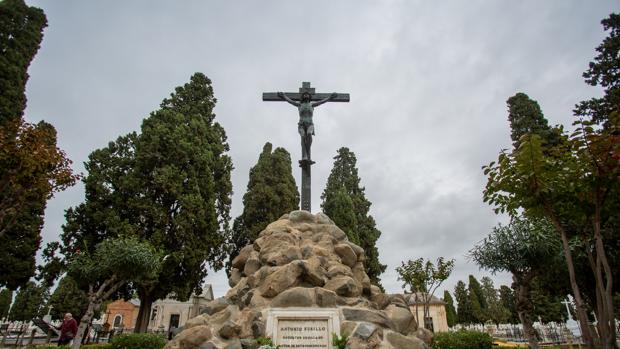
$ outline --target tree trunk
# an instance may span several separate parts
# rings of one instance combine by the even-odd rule
[[[114,291],[124,283],[121,281],[116,281],[117,277],[113,274],[109,279],[105,280],[95,292],[93,285],[89,286],[89,304],[86,312],[80,320],[77,332],[73,340],[73,344],[71,345],[71,349],[79,349],[85,333],[91,321],[95,311],[99,310],[103,300],[108,299]]]
[[[601,343],[604,349],[612,349],[617,348],[616,343],[616,332],[614,308],[613,293],[613,282],[612,271],[608,261],[604,247],[603,240],[601,233],[601,220],[600,205],[597,205],[593,219],[593,225],[595,240],[596,261],[595,265],[596,267],[595,274],[597,282],[597,291],[600,295],[601,304],[597,305],[598,315],[598,326]],[[597,196],[597,203],[602,200],[599,193]]]
[[[146,333],[148,329],[152,305],[154,301],[153,296],[147,293],[140,296],[140,305],[135,327],[134,329],[134,333]]]
[[[513,289],[515,289],[517,299],[516,300],[516,304],[517,312],[523,326],[523,330],[524,334],[527,339],[531,349],[539,349],[539,345],[536,331],[533,326],[532,316],[533,314],[533,305],[531,301],[530,285],[533,275],[529,274],[523,275],[517,275],[513,274]]]
[[[423,311],[424,323],[424,328],[431,330],[432,329],[427,328],[426,325],[426,319],[429,318],[430,318],[430,299],[425,299],[424,307]],[[434,328],[432,330],[434,333]]]
[[[96,294],[89,295],[89,304],[87,310],[81,319],[79,325],[78,330],[73,340],[73,344],[71,345],[71,349],[79,349],[89,324],[94,314],[94,312],[98,310],[102,302],[96,298],[98,298]]]
[[[589,325],[589,321],[587,316],[586,307],[581,295],[576,279],[574,264],[572,257],[572,254],[565,229],[561,224],[553,212],[548,208],[546,208],[546,214],[551,220],[556,229],[560,234],[562,242],[563,250],[566,260],[567,267],[569,272],[569,277],[574,299],[575,300],[576,312],[578,318],[583,339],[587,348],[592,349],[596,348],[593,334]]]

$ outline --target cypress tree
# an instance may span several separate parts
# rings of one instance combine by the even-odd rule
[[[29,281],[17,291],[14,302],[9,313],[9,320],[14,321],[29,321],[34,318],[41,317],[44,313],[44,306],[47,296],[47,290],[43,287],[38,285],[31,281]]]
[[[13,291],[10,290],[5,288],[0,291],[0,319],[5,319],[8,317],[9,311],[12,301]]]
[[[340,188],[330,201],[326,201],[323,209],[325,212],[329,212],[329,216],[337,225],[341,229],[345,232],[349,240],[354,243],[360,245],[362,243],[358,234],[357,227],[357,221],[353,201],[344,188]]]
[[[4,126],[8,122],[22,118],[26,105],[25,87],[29,76],[27,72],[29,65],[39,49],[43,36],[43,30],[47,25],[47,18],[41,9],[27,6],[23,0],[5,0],[0,3],[0,52],[3,52],[0,56],[0,126]]]
[[[453,327],[457,322],[457,314],[456,310],[454,306],[454,301],[452,297],[448,291],[444,289],[444,294],[443,299],[446,304],[445,307],[447,322],[448,327]]]
[[[81,319],[88,307],[89,303],[88,294],[80,288],[74,279],[71,276],[67,275],[61,279],[57,287],[50,297],[48,304],[52,306],[51,313],[52,318],[57,319],[63,319],[64,314],[68,312],[72,314],[74,318]]]
[[[46,17],[41,9],[27,6],[23,0],[5,0],[0,2],[0,214],[0,286],[5,286],[13,290],[25,284],[35,274],[35,256],[40,244],[46,202],[55,192],[60,191],[74,183],[76,179],[70,168],[70,162],[62,151],[57,148],[56,131],[52,125],[42,121],[37,124],[26,123],[23,117],[26,106],[25,90],[28,77],[27,69],[38,50],[43,37],[43,30],[47,25]]]
[[[534,317],[539,318],[544,323],[555,322],[559,323],[568,319],[568,315],[566,312],[566,308],[562,302],[565,296],[552,292],[547,286],[545,282],[544,284],[539,276],[533,279],[531,291],[532,301],[534,308]]]
[[[157,275],[150,280],[133,283],[141,302],[135,330],[145,332],[153,301],[171,294],[180,301],[188,300],[192,292],[201,292],[201,285],[207,274],[207,263],[215,270],[222,268],[226,257],[224,246],[229,233],[230,209],[232,189],[230,178],[233,163],[227,153],[229,149],[224,129],[215,120],[213,109],[216,102],[210,80],[203,73],[195,73],[187,84],[179,87],[161,103],[160,108],[143,121],[140,134],[131,133],[92,153],[87,164],[89,175],[85,178],[86,202],[67,211],[67,223],[64,228],[62,253],[67,257],[75,256],[79,250],[92,252],[103,241],[118,237],[136,236],[153,246],[165,256]]]
[[[472,308],[466,284],[460,280],[456,284],[454,292],[455,298],[457,302],[457,323],[464,325],[470,324],[474,322],[473,314],[472,313]]]
[[[486,312],[488,319],[495,323],[498,327],[500,323],[505,323],[509,319],[510,313],[508,309],[502,305],[498,296],[498,291],[494,287],[493,281],[488,277],[486,276],[482,278],[482,288],[483,294],[487,304],[487,310]]]
[[[488,320],[487,309],[487,302],[479,282],[473,275],[469,275],[468,293],[472,308],[472,313],[476,322],[480,323],[484,323]]]
[[[519,148],[521,137],[527,134],[536,134],[541,136],[544,141],[551,145],[557,144],[559,137],[548,125],[548,121],[544,116],[542,111],[537,101],[530,99],[527,94],[520,92],[507,99],[508,111],[508,117],[511,129],[511,138],[515,149]]]
[[[499,291],[500,299],[500,303],[509,311],[510,315],[507,321],[512,324],[518,324],[520,321],[517,311],[514,290],[506,285],[501,285]]]
[[[201,285],[207,274],[206,263],[216,271],[223,267],[225,260],[225,251],[222,247],[225,243],[229,229],[232,188],[230,177],[233,167],[225,130],[216,120],[213,111],[216,101],[210,79],[201,73],[195,73],[186,84],[175,88],[175,92],[161,102],[160,108],[143,121],[140,135],[136,144],[135,175],[140,186],[140,196],[135,199],[143,221],[135,221],[134,226],[138,227],[139,234],[165,255],[170,256],[163,261],[161,270],[156,280],[137,284],[141,303],[135,331],[140,332],[146,331],[153,301],[172,294],[181,301],[187,300],[193,292],[201,292]]]
[[[376,227],[375,219],[369,214],[371,203],[365,196],[365,188],[360,186],[360,180],[356,166],[356,159],[355,154],[345,147],[341,147],[337,152],[333,167],[327,181],[326,187],[321,196],[322,201],[321,208],[336,224],[348,234],[351,241],[359,241],[359,245],[364,249],[366,256],[366,272],[374,284],[380,285],[380,274],[385,271],[386,266],[380,263],[376,242],[382,233]],[[349,197],[353,209],[351,213],[351,206],[345,194]]]
[[[285,149],[279,147],[274,150],[272,144],[267,142],[264,146],[257,162],[250,170],[247,190],[243,197],[244,208],[242,214],[235,219],[233,225],[228,266],[243,247],[253,242],[261,231],[270,223],[276,220],[284,214],[298,209],[300,197],[299,192],[292,174],[291,156]]]

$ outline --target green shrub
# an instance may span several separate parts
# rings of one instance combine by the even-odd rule
[[[275,346],[273,343],[272,339],[269,337],[261,336],[256,339],[258,344],[260,345],[259,349],[261,348],[270,349],[279,349],[279,346]]]
[[[347,343],[348,337],[347,333],[342,336],[338,336],[336,333],[332,333],[332,343],[335,349],[345,349]]]
[[[159,335],[147,333],[131,333],[129,334],[123,334],[113,337],[110,343],[110,349],[159,349],[163,348],[166,343],[166,339]]]
[[[460,330],[456,332],[443,332],[435,333],[434,335],[432,347],[434,349],[491,349],[493,345],[493,340],[491,336],[485,333],[473,331]]]

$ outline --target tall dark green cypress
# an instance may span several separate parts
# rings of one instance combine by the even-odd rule
[[[456,284],[454,292],[455,298],[457,302],[457,323],[464,325],[470,324],[474,322],[474,318],[472,313],[472,309],[466,284],[460,280]]]
[[[559,136],[555,133],[553,129],[548,126],[548,122],[543,113],[537,101],[530,99],[527,94],[519,92],[507,100],[508,109],[509,113],[508,117],[511,129],[511,137],[515,150],[519,147],[521,137],[527,134],[536,134],[541,136],[544,141],[551,145],[557,144],[559,140]]]
[[[376,228],[375,220],[369,213],[371,203],[365,196],[365,188],[360,186],[360,180],[356,166],[356,155],[344,146],[337,150],[333,167],[327,181],[326,187],[321,196],[322,201],[321,208],[333,221],[347,233],[350,240],[359,241],[359,245],[365,250],[366,258],[366,271],[373,284],[380,284],[380,275],[386,270],[386,265],[380,263],[376,242],[382,233]],[[351,208],[345,194],[350,198],[354,216],[350,213]]]
[[[518,324],[520,321],[517,311],[516,306],[516,300],[515,294],[513,289],[505,285],[501,285],[499,291],[500,302],[505,308],[509,310],[510,316],[508,322],[512,324]]]
[[[361,245],[360,237],[359,237],[357,229],[358,227],[356,214],[354,204],[353,206],[353,201],[347,192],[345,188],[340,188],[333,196],[331,200],[325,202],[323,210],[329,213],[330,218],[338,225],[338,227],[344,231],[350,241],[356,244]]]
[[[5,319],[8,317],[9,311],[12,301],[13,291],[5,288],[0,291],[0,319]]]
[[[213,111],[216,101],[210,79],[201,73],[195,73],[187,83],[176,88],[169,98],[164,99],[160,107],[144,120],[139,135],[132,133],[91,154],[87,167],[89,173],[85,180],[86,202],[67,211],[67,223],[64,228],[62,252],[66,256],[87,249],[92,251],[101,240],[136,235],[152,245],[165,256],[158,274],[154,279],[134,284],[141,302],[135,330],[144,332],[147,328],[152,302],[172,294],[177,300],[187,300],[193,292],[200,292],[202,283],[207,274],[207,264],[216,271],[222,268],[226,257],[224,246],[229,233],[230,209],[232,190],[230,178],[232,166],[225,130],[216,120]]]
[[[549,288],[540,277],[535,277],[532,282],[531,294],[534,307],[534,317],[540,319],[544,323],[555,322],[559,323],[565,321],[568,317],[565,305],[561,302],[566,298],[564,294],[560,295],[553,292],[553,287]]]
[[[473,275],[469,275],[468,293],[472,307],[472,313],[477,323],[484,323],[488,320],[487,309],[487,303],[481,286],[477,279]]]
[[[52,306],[51,313],[52,318],[57,319],[63,319],[63,315],[68,312],[72,314],[74,318],[79,319],[85,314],[89,304],[88,294],[84,290],[80,289],[76,281],[70,275],[65,275],[59,282],[58,286],[51,295],[47,306]]]
[[[588,68],[583,74],[586,83],[592,86],[598,86],[603,88],[605,94],[600,98],[593,98],[587,101],[583,101],[576,105],[574,111],[575,115],[588,119],[607,128],[613,126],[612,117],[617,117],[620,107],[620,14],[616,13],[611,13],[608,17],[602,20],[601,23],[608,35],[596,49],[598,54],[589,64]]]
[[[454,306],[454,301],[452,297],[449,292],[450,291],[444,290],[443,300],[446,304],[445,305],[447,324],[449,327],[453,327],[457,322],[457,314],[456,310]]]
[[[71,176],[70,162],[57,146],[56,131],[52,125],[42,121],[37,124],[26,123],[23,117],[26,106],[26,96],[25,92],[28,75],[27,70],[38,49],[43,37],[43,30],[47,25],[46,17],[41,9],[27,6],[23,0],[5,0],[0,2],[0,147],[0,228],[0,285],[14,290],[26,283],[35,274],[35,256],[41,241],[40,232],[43,226],[46,203],[53,193],[73,184],[75,178]]]
[[[22,117],[26,106],[26,97],[25,90],[27,81],[29,77],[27,70],[38,50],[43,37],[43,30],[47,25],[47,18],[41,9],[27,6],[23,0],[3,0],[0,5],[0,127],[8,121],[16,120]]]
[[[291,155],[284,149],[279,147],[274,150],[271,143],[266,143],[255,166],[250,169],[247,190],[243,197],[244,208],[242,214],[234,220],[230,248],[230,254],[228,264],[235,258],[243,247],[253,242],[261,231],[270,223],[276,220],[284,214],[299,208],[300,195],[292,174]]]
[[[29,321],[34,318],[41,317],[44,313],[44,306],[48,295],[47,290],[43,287],[38,285],[31,281],[29,281],[17,291],[14,302],[9,313],[9,319],[12,321]]]

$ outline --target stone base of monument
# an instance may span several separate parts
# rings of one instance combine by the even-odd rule
[[[324,214],[313,215],[306,211],[293,211],[267,226],[252,245],[246,246],[234,260],[229,281],[231,288],[226,295],[209,303],[201,315],[187,321],[183,331],[166,345],[165,349],[205,349],[224,348],[253,349],[258,347],[257,338],[268,336],[282,349],[294,348],[305,349],[333,349],[332,335],[348,336],[347,349],[375,348],[380,349],[416,349],[429,348],[432,335],[427,329],[419,328],[404,296],[383,294],[378,287],[371,284],[364,268],[365,257],[363,249],[349,241],[344,233]]]

